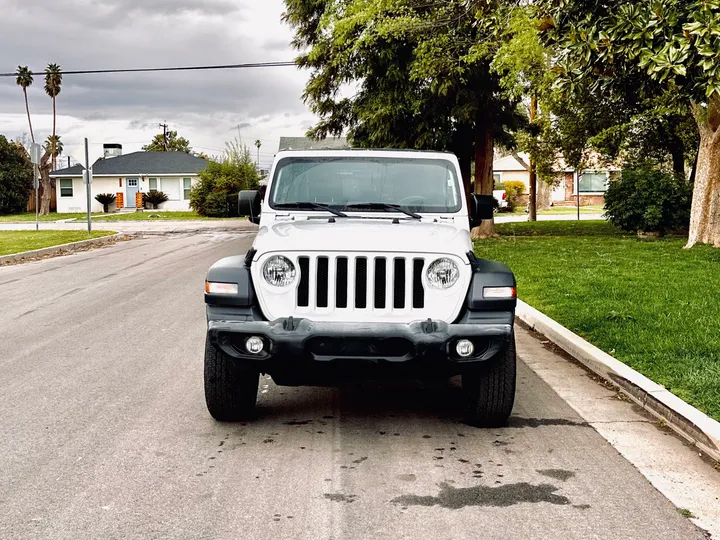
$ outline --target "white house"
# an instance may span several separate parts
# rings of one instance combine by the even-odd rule
[[[95,200],[95,196],[102,193],[111,193],[116,195],[116,203],[113,208],[135,208],[141,205],[137,194],[155,190],[161,191],[167,195],[169,200],[158,207],[163,210],[189,210],[189,200],[191,187],[198,181],[198,175],[207,165],[206,160],[183,152],[136,152],[122,155],[120,145],[105,145],[105,157],[98,160],[92,166],[93,180],[91,186],[91,212],[102,212],[104,206]],[[50,176],[56,180],[57,212],[87,212],[85,185],[83,181],[84,166],[76,165],[72,167],[53,171]]]

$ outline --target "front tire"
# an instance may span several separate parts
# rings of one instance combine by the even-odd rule
[[[204,381],[206,405],[211,416],[218,421],[235,421],[250,418],[255,408],[259,382],[259,372],[241,369],[230,356],[214,346],[206,339],[204,366]]]
[[[509,347],[494,358],[467,372],[462,375],[462,385],[465,402],[465,411],[466,423],[472,426],[490,428],[506,426],[514,404],[516,384],[516,359],[515,340],[513,335]]]

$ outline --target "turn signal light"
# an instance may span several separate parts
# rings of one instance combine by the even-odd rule
[[[486,298],[507,299],[516,298],[517,292],[515,287],[483,287],[483,297]]]
[[[213,294],[233,295],[237,295],[239,289],[238,284],[234,283],[226,283],[212,282],[206,281],[205,285],[205,289],[206,293]]]

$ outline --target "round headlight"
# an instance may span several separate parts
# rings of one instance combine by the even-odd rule
[[[459,279],[459,268],[454,262],[446,258],[442,258],[433,262],[427,269],[427,279],[430,286],[439,289],[447,289],[453,286]]]
[[[264,263],[263,268],[263,276],[267,283],[273,286],[280,287],[284,287],[292,284],[295,279],[296,271],[294,264],[287,258],[283,256],[273,256]]]

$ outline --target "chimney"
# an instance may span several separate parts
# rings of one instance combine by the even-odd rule
[[[122,145],[114,143],[103,143],[103,158],[107,159],[120,156],[122,155]]]

